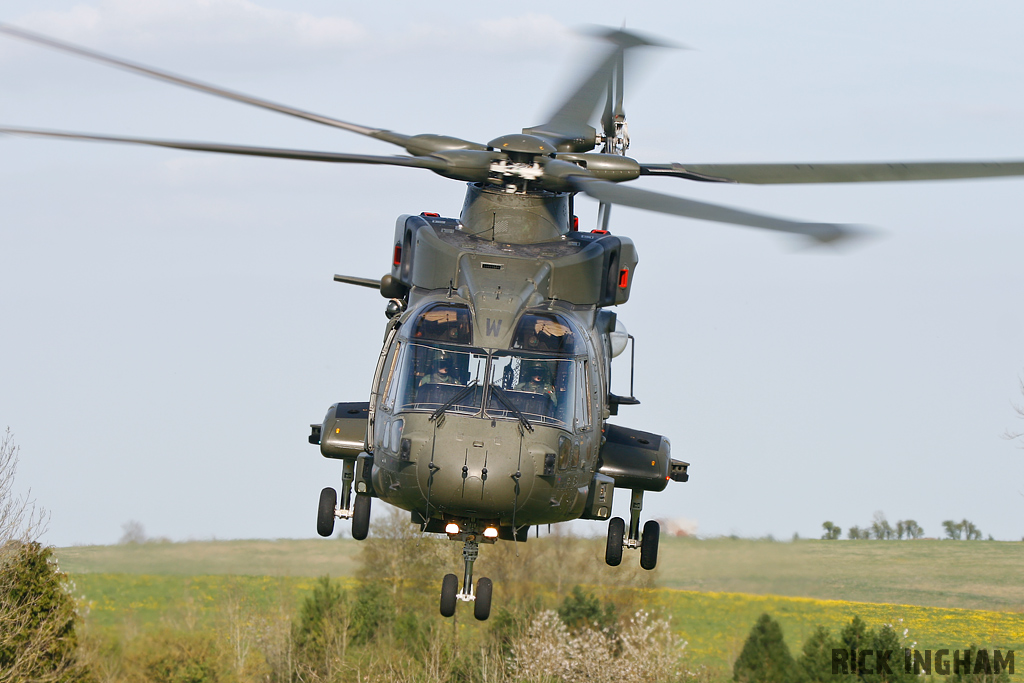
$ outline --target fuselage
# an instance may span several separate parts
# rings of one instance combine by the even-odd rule
[[[471,184],[460,220],[424,214],[399,218],[396,228],[392,278],[403,286],[402,312],[390,319],[372,390],[367,444],[373,455],[372,484],[376,495],[427,520],[474,520],[510,528],[575,519],[583,514],[598,463],[607,404],[611,348],[608,339],[616,317],[602,308],[626,301],[636,258],[631,241],[609,235],[576,232],[567,196],[554,193],[512,194]]]

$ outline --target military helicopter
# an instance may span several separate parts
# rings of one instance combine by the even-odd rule
[[[408,135],[329,118],[195,81],[2,24],[0,32],[188,88],[363,135],[405,148],[408,156],[379,156],[97,135],[3,127],[0,133],[148,145],[188,150],[341,163],[378,164],[422,168],[468,184],[465,202],[458,219],[427,213],[398,217],[388,271],[380,280],[336,274],[336,281],[376,289],[387,299],[388,320],[367,401],[333,403],[322,422],[312,425],[309,440],[326,457],[342,460],[341,491],[326,487],[319,498],[317,531],[331,536],[336,519],[351,519],[354,538],[367,538],[373,497],[406,510],[425,533],[438,533],[463,544],[463,578],[448,573],[441,582],[440,613],[452,617],[459,601],[472,601],[476,619],[488,619],[493,587],[488,578],[472,579],[480,543],[525,542],[531,527],[575,519],[608,520],[605,562],[619,565],[625,549],[638,549],[641,568],[656,567],[660,529],[653,519],[641,525],[644,494],[688,479],[688,463],[672,458],[668,438],[610,423],[620,406],[640,403],[634,396],[612,393],[610,363],[634,342],[611,308],[627,302],[639,258],[631,240],[610,232],[610,206],[617,204],[687,217],[791,233],[818,243],[833,243],[862,233],[852,226],[794,221],[629,187],[622,183],[644,176],[666,176],[704,182],[771,184],[924,180],[1024,175],[1024,162],[968,162],[820,164],[715,164],[643,163],[626,156],[630,141],[623,103],[626,55],[657,43],[624,30],[600,31],[606,51],[544,123],[482,143],[436,134]],[[601,202],[596,229],[581,231],[573,206],[580,192]],[[610,516],[616,488],[630,491],[630,521]],[[590,124],[603,103],[599,129]]]

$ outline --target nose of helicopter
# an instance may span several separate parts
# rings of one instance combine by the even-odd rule
[[[443,426],[434,430],[431,457],[417,461],[417,477],[421,495],[429,501],[431,508],[455,516],[512,519],[513,510],[522,506],[532,490],[535,471],[533,459],[524,446],[517,422],[450,416]]]

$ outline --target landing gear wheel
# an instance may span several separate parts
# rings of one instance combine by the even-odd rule
[[[452,617],[455,613],[458,589],[458,577],[454,574],[447,574],[443,577],[440,601],[440,614],[444,617]]]
[[[640,548],[640,566],[646,570],[653,570],[657,563],[660,532],[660,526],[657,521],[651,520],[644,525]]]
[[[492,581],[488,578],[484,577],[479,579],[476,590],[474,608],[474,615],[477,620],[484,621],[488,619],[490,611],[493,586]]]
[[[320,496],[319,501],[317,521],[317,531],[320,536],[325,537],[330,537],[333,533],[335,521],[335,510],[337,503],[337,493],[334,488],[327,487],[322,490]]]
[[[605,558],[607,564],[611,566],[617,566],[621,563],[623,550],[623,542],[625,531],[625,523],[623,519],[618,516],[609,520],[606,551]]]
[[[371,503],[371,497],[367,495],[356,494],[353,508],[352,525],[351,533],[355,540],[363,540],[367,537],[369,528]]]

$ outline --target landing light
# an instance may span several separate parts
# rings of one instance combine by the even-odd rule
[[[494,527],[488,527],[484,529],[483,534],[485,538],[497,538],[498,534],[498,529]]]
[[[458,524],[453,522],[451,522],[446,525],[445,530],[446,534],[452,534],[452,535],[460,533],[460,528]]]

